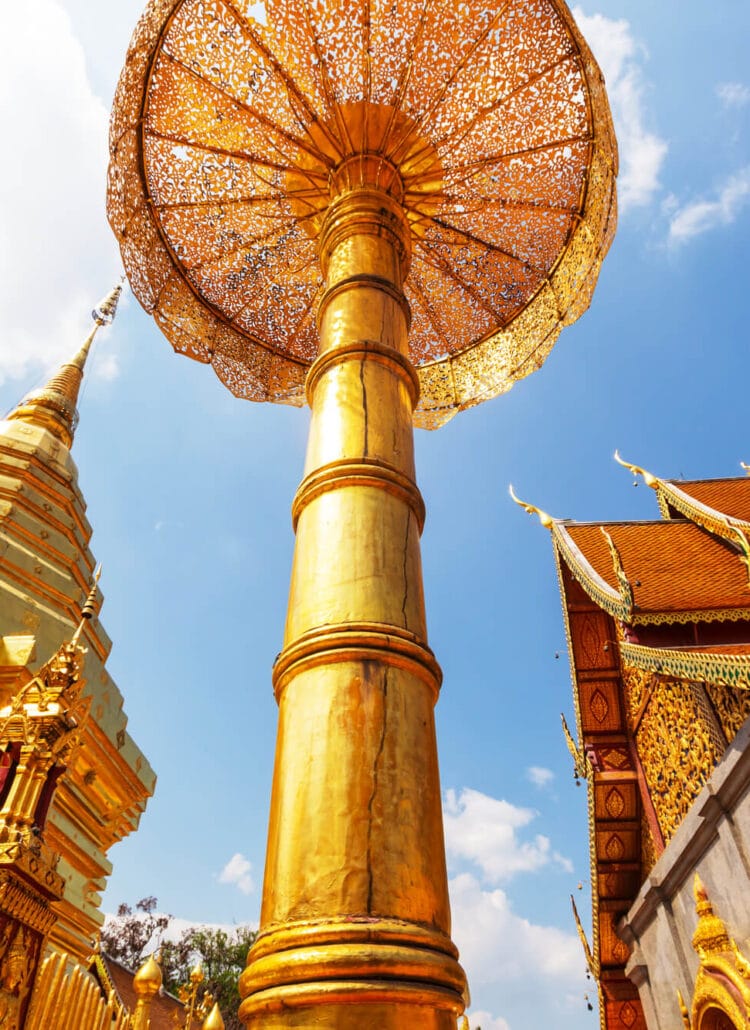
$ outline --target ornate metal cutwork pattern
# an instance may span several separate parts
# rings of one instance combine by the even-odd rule
[[[636,744],[651,798],[665,842],[670,840],[710,775],[722,753],[716,746],[713,730],[696,696],[696,689],[693,685],[660,677],[655,683],[647,706],[641,718],[636,737]]]
[[[462,4],[358,2],[344,5],[325,0],[274,0],[253,7],[235,0],[151,0],[134,34],[117,91],[111,123],[108,211],[133,291],[178,351],[212,366],[234,394],[249,399],[302,404],[304,377],[318,350],[315,311],[322,285],[314,238],[330,199],[330,185],[342,168],[357,169],[351,158],[377,162],[383,181],[397,182],[411,227],[411,273],[405,289],[412,312],[411,359],[418,367],[422,394],[415,422],[434,428],[462,409],[503,392],[542,364],[561,330],[586,310],[615,227],[616,145],[601,74],[563,0],[505,0],[491,8],[470,0]]]

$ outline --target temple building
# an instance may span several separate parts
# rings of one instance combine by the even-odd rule
[[[93,312],[94,326],[82,349],[40,389],[30,393],[0,424],[0,872],[0,1025],[6,1030],[92,1027],[105,1026],[125,1026],[129,1015],[114,992],[95,975],[95,945],[103,919],[100,897],[111,869],[108,853],[113,844],[135,830],[155,784],[155,773],[128,733],[122,695],[105,667],[112,644],[96,617],[100,600],[89,542],[92,533],[70,450],[77,421],[76,403],[87,356],[97,329],[113,320],[119,287]]]
[[[616,458],[655,491],[660,519],[647,522],[585,523],[558,520],[525,503],[551,532],[558,570],[572,674],[578,739],[564,727],[579,778],[587,780],[594,926],[590,944],[575,913],[591,974],[598,982],[602,1030],[676,1030],[728,1030],[750,1026],[750,751],[750,477],[701,481],[664,480]]]

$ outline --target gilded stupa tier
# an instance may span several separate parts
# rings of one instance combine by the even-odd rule
[[[42,389],[34,391],[0,424],[0,537],[3,559],[0,574],[0,709],[11,704],[63,642],[71,640],[81,619],[81,609],[90,589],[95,563],[89,544],[92,532],[69,445],[75,426],[75,406],[89,340],[81,354],[63,366]],[[85,962],[103,920],[99,897],[112,868],[107,853],[113,844],[135,830],[156,781],[152,769],[128,733],[122,696],[105,667],[112,644],[98,619],[87,621],[77,642],[86,650],[81,674],[88,711],[80,746],[56,789],[44,823],[43,846],[60,856],[56,870],[66,886],[54,907],[57,917],[48,939],[50,944]]]
[[[616,928],[750,714],[750,549],[746,532],[750,531],[750,477],[695,481],[664,480],[617,457],[618,461],[654,490],[662,520],[647,522],[581,523],[555,519],[527,504],[551,532],[560,579],[574,688],[578,739],[568,734],[576,775],[588,784],[594,926],[591,946],[584,940],[592,971],[599,984],[603,1029],[647,1026],[636,986],[625,974],[631,951]]]
[[[411,269],[403,290],[411,313],[409,355],[419,374],[420,396],[414,423],[433,429],[464,408],[501,393],[542,364],[561,331],[586,310],[615,229],[617,153],[602,76],[564,0],[505,0],[491,8],[483,3],[341,3],[279,0],[249,6],[232,0],[151,0],[134,34],[116,96],[111,123],[108,210],[133,291],[178,352],[210,364],[231,391],[242,398],[303,404],[305,375],[319,352],[317,309],[325,287],[317,250],[319,228],[335,194],[368,181],[396,196],[408,219]]]

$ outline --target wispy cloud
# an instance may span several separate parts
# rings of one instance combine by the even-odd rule
[[[737,82],[727,82],[718,84],[716,88],[716,94],[724,105],[728,107],[742,107],[750,103],[750,86]]]
[[[235,853],[226,864],[218,876],[219,883],[236,886],[243,894],[249,895],[256,889],[252,875],[252,864],[242,853]]]
[[[463,789],[458,795],[453,789],[446,792],[444,808],[446,846],[449,856],[476,864],[487,881],[494,884],[509,880],[517,874],[534,872],[552,863],[558,864],[568,871],[573,871],[570,861],[553,850],[549,838],[541,834],[534,835],[532,839],[522,840],[518,834],[538,817],[534,810],[515,806],[506,801],[493,798],[472,789]]]
[[[13,199],[5,204],[0,232],[0,321],[4,330],[0,342],[0,380],[43,375],[78,348],[89,328],[88,312],[118,278],[119,264],[116,247],[102,212],[107,159],[108,108],[90,87],[83,48],[74,34],[68,14],[56,0],[37,0],[28,6],[10,5],[3,13],[3,31],[0,35],[0,97],[20,99],[2,105],[3,137],[12,149],[0,166],[0,196]],[[107,341],[103,333],[91,361],[95,378],[110,378],[117,372],[114,361],[97,352]]]
[[[675,208],[671,216],[669,228],[669,242],[674,245],[680,245],[697,236],[710,231],[720,226],[727,226],[733,223],[750,199],[750,165],[748,165],[726,179],[717,189],[712,196],[699,198]]]
[[[647,126],[649,120],[646,107],[647,88],[643,65],[647,57],[645,49],[633,36],[629,22],[624,19],[615,20],[598,13],[589,15],[579,5],[573,9],[576,21],[593,51],[605,76],[619,146],[621,171],[618,182],[620,210],[650,204],[660,187],[659,176],[668,148],[666,142]]]
[[[542,767],[536,766],[532,766],[526,769],[526,778],[535,786],[540,789],[546,788],[553,782],[555,775],[552,770]]]

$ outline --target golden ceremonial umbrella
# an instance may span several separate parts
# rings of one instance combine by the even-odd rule
[[[414,246],[405,293],[411,309],[410,358],[418,370],[421,393],[415,424],[433,428],[459,410],[500,393],[541,365],[563,327],[586,309],[615,227],[616,146],[601,74],[564,3],[551,0],[504,2],[316,2],[305,0],[249,5],[239,0],[200,2],[152,1],[135,32],[114,104],[108,206],[132,288],[177,350],[212,366],[234,394],[248,399],[303,403],[305,374],[318,351],[315,306],[323,288],[315,234],[329,199],[329,175],[349,154],[374,153],[399,170]]]
[[[427,641],[419,543],[425,508],[415,482],[412,425],[437,427],[458,411],[500,393],[541,364],[562,328],[585,311],[615,228],[616,147],[601,75],[563,0],[350,0],[267,0],[151,0],[132,40],[113,109],[108,207],[132,289],[178,351],[211,365],[234,394],[249,399],[311,404],[312,416],[305,474],[292,506],[296,543],[284,644],[273,671],[279,721],[260,931],[240,982],[244,1023],[267,1030],[313,1027],[341,1030],[449,1030],[464,1008],[467,984],[451,938],[433,711],[442,675]]]

